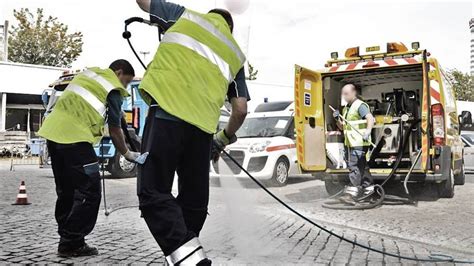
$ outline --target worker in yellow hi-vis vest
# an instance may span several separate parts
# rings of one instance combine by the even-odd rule
[[[345,119],[341,119],[339,111],[334,111],[333,116],[338,121],[338,126],[344,133],[344,144],[347,163],[349,170],[349,177],[351,185],[345,187],[344,195],[339,199],[346,203],[353,204],[355,198],[362,196],[364,194],[372,193],[373,189],[373,181],[367,163],[366,155],[371,144],[371,134],[375,120],[373,115],[371,114],[369,106],[358,97],[358,92],[356,86],[352,84],[347,84],[342,89],[341,93],[342,97],[347,104],[344,108],[342,116]]]
[[[136,0],[141,9],[151,14],[151,21],[157,23],[165,33],[154,58],[150,64],[139,87],[144,99],[150,104],[150,111],[146,123],[142,146],[142,151],[150,154],[146,162],[140,167],[137,186],[140,206],[143,216],[151,232],[164,253],[169,265],[207,265],[211,262],[206,256],[198,238],[200,232],[206,219],[209,193],[209,165],[211,157],[216,159],[223,148],[236,140],[236,132],[240,127],[247,113],[247,101],[250,100],[245,80],[244,65],[246,58],[232,35],[233,23],[231,14],[227,10],[215,9],[206,14],[202,14],[163,0]],[[232,113],[226,128],[216,133],[221,108],[225,101],[226,95],[232,105]],[[179,194],[176,199],[171,193],[175,170],[178,176]]]
[[[48,150],[51,157],[53,173],[55,180],[57,197],[55,213],[60,239],[58,247],[58,256],[65,257],[90,256],[98,254],[97,248],[87,245],[84,239],[94,228],[98,213],[101,196],[101,189],[98,159],[94,150],[93,145],[98,143],[103,136],[105,123],[108,124],[109,133],[117,150],[129,161],[137,162],[140,156],[138,152],[130,152],[125,142],[121,126],[122,105],[123,97],[129,96],[126,88],[135,76],[134,69],[127,60],[116,60],[106,69],[94,67],[77,74],[68,85],[56,103],[51,113],[47,116],[38,133],[47,140]]]

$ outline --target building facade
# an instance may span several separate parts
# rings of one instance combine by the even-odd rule
[[[42,100],[42,95],[52,82],[54,82],[63,72],[69,70],[64,68],[6,62],[0,62],[0,76],[3,80],[0,84],[0,133],[7,131],[20,131],[28,133],[29,136],[34,137],[41,124],[45,109]]]

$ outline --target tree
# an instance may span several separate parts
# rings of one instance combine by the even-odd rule
[[[58,21],[57,17],[50,16],[45,18],[42,8],[37,9],[36,16],[31,13],[28,8],[23,8],[18,11],[14,9],[14,17],[18,20],[18,25],[11,28],[8,44],[9,60],[15,62],[33,64],[37,64],[60,67],[70,67],[71,63],[76,60],[81,53],[83,43],[82,38],[83,36],[81,32],[68,33],[68,26]]]
[[[451,82],[453,85],[453,87],[457,97],[457,100],[466,101],[474,101],[474,77],[468,74],[469,73],[464,73],[456,69],[452,69],[454,70],[449,70],[447,73],[447,77]]]
[[[253,65],[251,65],[248,61],[248,72],[249,72],[247,77],[245,78],[248,80],[256,80],[257,78],[258,70],[254,69]]]

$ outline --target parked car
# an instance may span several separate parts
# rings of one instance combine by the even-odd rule
[[[462,131],[461,134],[461,138],[464,144],[464,163],[465,171],[468,172],[474,172],[474,131]]]
[[[275,102],[273,103],[264,103],[257,107],[256,112],[248,115],[242,126],[236,134],[238,138],[237,142],[226,147],[226,151],[242,165],[247,170],[255,177],[261,180],[270,180],[274,185],[281,186],[286,185],[289,175],[297,174],[298,172],[296,165],[296,154],[294,137],[293,102]],[[237,177],[247,178],[247,176],[229,159],[224,154],[221,158],[229,167],[233,174]],[[217,176],[219,173],[219,162],[211,164],[211,176]]]

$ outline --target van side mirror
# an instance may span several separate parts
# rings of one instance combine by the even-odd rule
[[[49,94],[50,90],[45,90],[42,95],[41,98],[42,102],[44,106],[47,106],[49,102],[50,96]]]
[[[461,127],[465,128],[469,128],[473,126],[472,116],[471,112],[467,111],[462,111],[461,115],[459,115],[459,122],[461,126]]]

